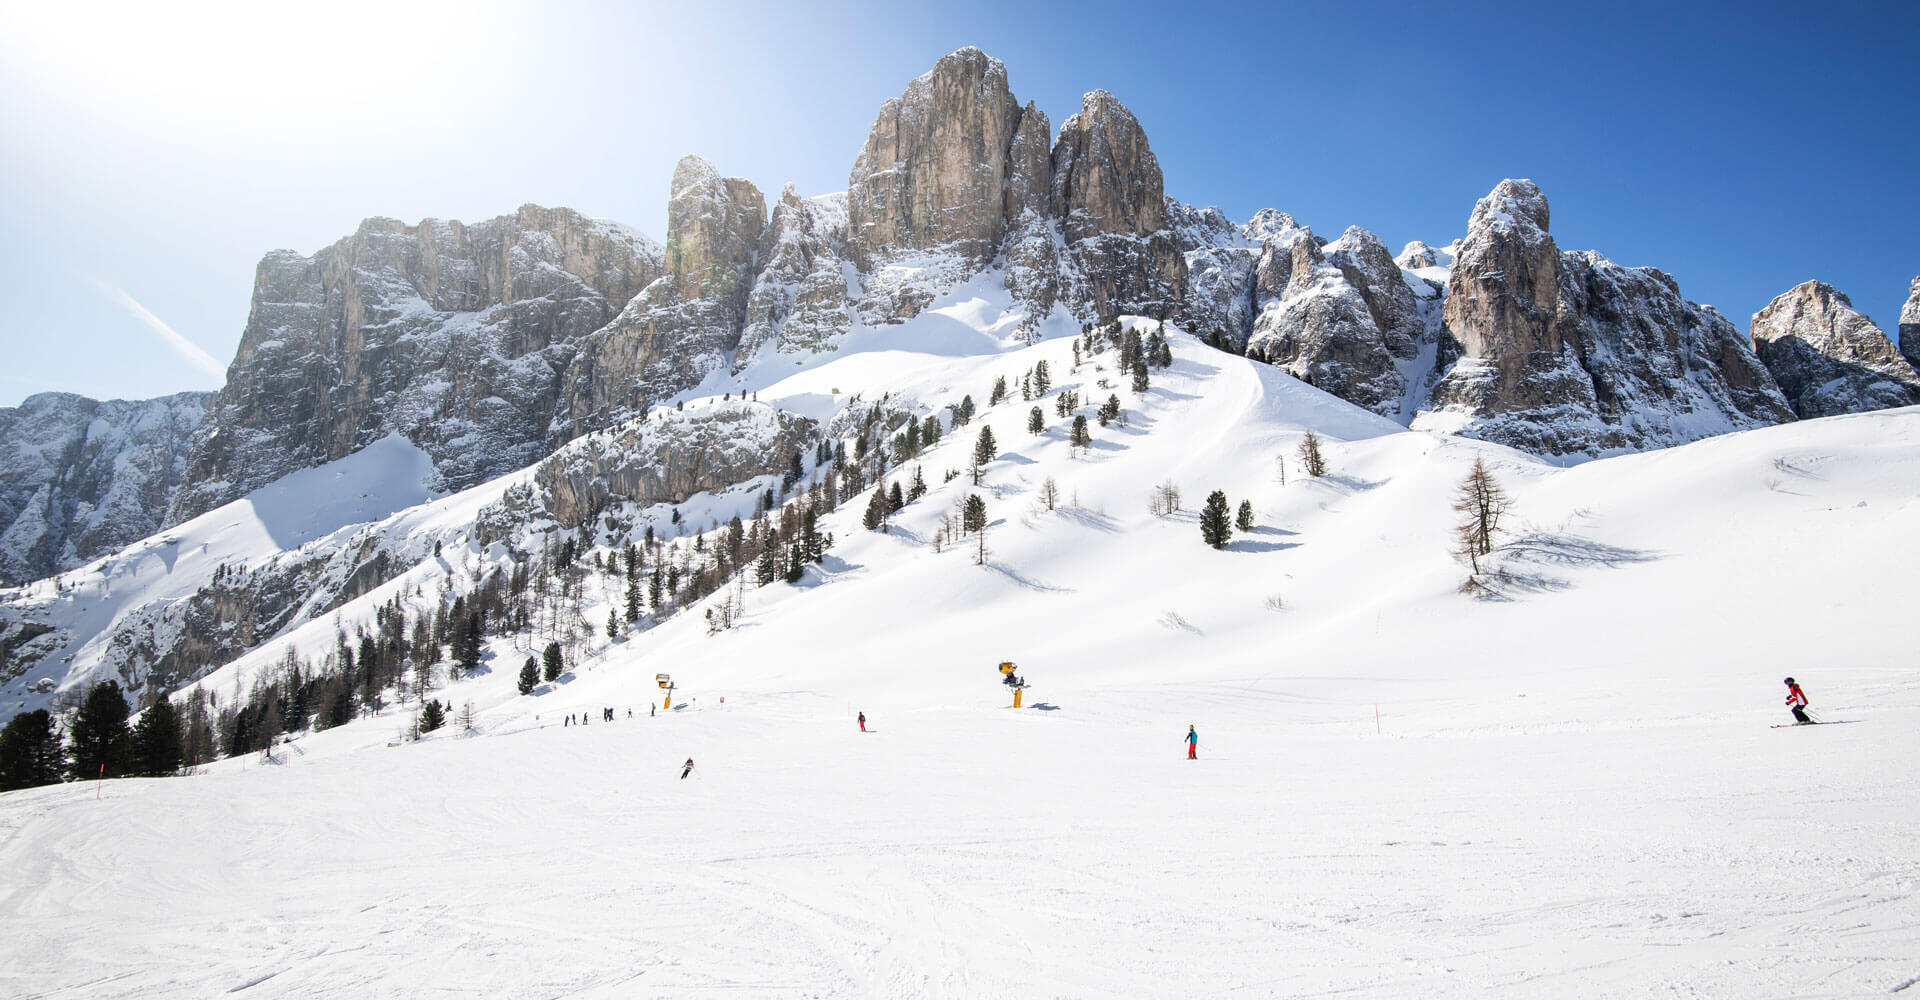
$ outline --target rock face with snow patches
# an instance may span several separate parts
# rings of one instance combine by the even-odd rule
[[[1920,401],[1920,372],[1869,318],[1853,309],[1847,296],[1823,282],[1807,281],[1776,298],[1753,317],[1751,332],[1755,349],[1801,418],[1808,418],[1910,405]]]
[[[1904,305],[1900,315],[1899,334],[1899,344],[1901,352],[1910,364],[1920,370],[1920,277],[1916,277],[1910,285],[1910,294]]]
[[[13,584],[44,577],[76,566],[159,531],[167,508],[184,475],[188,452],[214,394],[196,391],[141,401],[97,401],[71,394],[53,393],[30,396],[19,407],[0,408],[0,584]]]
[[[1279,295],[1265,297],[1247,343],[1247,353],[1283,368],[1315,386],[1382,415],[1395,416],[1401,412],[1411,378],[1400,367],[1419,359],[1425,329],[1415,296],[1383,244],[1367,230],[1354,227],[1323,249],[1307,229],[1295,234],[1284,270],[1288,278]],[[1269,283],[1277,281],[1282,268],[1275,254],[1265,267]]]
[[[750,181],[724,177],[704,159],[687,155],[677,165],[672,182],[664,274],[650,284],[602,328],[586,339],[566,372],[562,432],[553,443],[625,420],[654,402],[699,383],[707,374],[727,369],[746,322],[766,228],[765,198]]]
[[[1725,317],[1682,298],[1672,277],[1651,268],[1624,268],[1594,252],[1561,253],[1549,233],[1548,200],[1531,181],[1507,179],[1477,204],[1451,273],[1442,320],[1454,355],[1430,398],[1433,409],[1447,414],[1467,433],[1546,455],[1585,455],[1671,445],[1717,433],[1772,424],[1791,417],[1784,398]]]
[[[411,227],[390,219],[368,219],[355,234],[308,258],[285,250],[268,254],[258,266],[249,320],[226,382],[197,438],[168,521],[183,521],[291,472],[344,456],[390,433],[399,432],[431,454],[446,488],[466,487],[530,463],[545,454],[564,372],[580,340],[604,325],[662,269],[661,248],[630,229],[531,204],[512,214],[474,225],[429,219]]]

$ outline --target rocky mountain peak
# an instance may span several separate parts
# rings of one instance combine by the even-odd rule
[[[848,253],[864,271],[871,271],[898,252],[944,248],[963,257],[976,269],[990,263],[999,248],[1006,224],[1005,187],[1009,150],[1023,114],[1010,90],[1004,65],[971,46],[942,57],[929,72],[911,82],[899,97],[885,101],[852,168],[848,194]]]
[[[1102,89],[1084,94],[1081,111],[1065,120],[1052,155],[1053,178],[1051,204],[1053,214],[1063,219],[1068,239],[1075,240],[1101,234],[1145,235],[1164,229],[1167,223],[1162,172],[1137,119],[1114,95]]]
[[[753,184],[741,178],[725,178],[706,160],[690,155],[679,160],[674,173],[668,211],[667,267],[684,297],[702,297],[711,294],[743,307],[768,217],[763,195]]]
[[[1751,332],[1755,352],[1770,371],[1798,415],[1807,418],[1920,403],[1920,373],[1870,318],[1856,311],[1845,294],[1825,282],[1807,281],[1780,295],[1753,316]]]
[[[1491,229],[1506,233],[1515,233],[1531,239],[1534,230],[1543,235],[1550,230],[1550,211],[1546,197],[1537,185],[1529,179],[1507,179],[1500,182],[1488,195],[1477,202],[1468,224],[1469,242],[1483,230]]]

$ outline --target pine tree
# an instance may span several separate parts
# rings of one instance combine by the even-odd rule
[[[906,501],[902,485],[896,480],[888,489],[888,501],[889,513],[897,513],[904,508]]]
[[[1235,524],[1236,529],[1243,533],[1251,532],[1254,527],[1254,511],[1250,500],[1243,500],[1238,508]]]
[[[988,523],[987,510],[984,500],[977,494],[969,494],[963,503],[962,516],[962,530],[969,533],[983,531]]]
[[[130,757],[129,707],[116,681],[110,680],[94,684],[89,690],[69,729],[70,757],[69,773],[77,781],[101,776],[120,777],[127,773]]]
[[[1102,404],[1097,411],[1097,417],[1101,427],[1106,427],[1120,416],[1121,404],[1117,394],[1110,394],[1109,400]]]
[[[1031,376],[1035,396],[1043,396],[1050,390],[1051,386],[1050,374],[1045,360],[1041,360],[1036,363]]]
[[[863,516],[862,523],[863,527],[870,531],[886,531],[889,512],[888,501],[884,483],[875,487]]]
[[[420,732],[424,733],[433,731],[442,727],[445,722],[445,711],[438,699],[430,699],[423,706],[419,715],[418,725]]]
[[[556,682],[563,672],[564,666],[562,650],[558,641],[550,641],[543,651],[543,679],[549,682]]]
[[[1310,477],[1319,478],[1325,475],[1328,469],[1317,435],[1309,430],[1299,446],[1299,455],[1303,468]]]
[[[1001,376],[996,378],[989,395],[989,406],[996,405],[1007,396],[1007,388],[1005,376]]]
[[[1134,367],[1131,388],[1135,394],[1144,394],[1149,391],[1150,385],[1147,365],[1143,362]]]
[[[133,774],[156,777],[171,775],[179,769],[183,760],[183,732],[179,713],[169,698],[163,696],[145,711],[132,731]]]
[[[540,681],[540,667],[535,657],[529,656],[524,662],[518,676],[517,689],[520,695],[527,695],[531,694]]]
[[[927,493],[928,487],[923,475],[921,467],[916,465],[913,476],[908,488],[905,499],[909,503],[917,501]]]
[[[984,466],[997,456],[997,447],[990,424],[981,428],[974,450],[971,468],[973,485],[980,485]]]
[[[60,781],[64,753],[60,736],[50,713],[45,708],[15,715],[0,732],[0,792],[52,784]]]
[[[1070,446],[1083,449],[1090,447],[1091,443],[1091,436],[1085,414],[1076,414],[1071,427],[1070,438]]]
[[[619,618],[617,612],[610,608],[605,627],[605,632],[607,639],[611,641],[619,638]]]
[[[1229,519],[1229,502],[1223,491],[1215,490],[1208,496],[1200,516],[1200,526],[1205,542],[1216,550],[1224,548],[1231,536],[1232,529]]]
[[[1031,434],[1039,435],[1045,432],[1045,420],[1044,413],[1041,407],[1035,406],[1030,409],[1027,429]]]
[[[756,561],[755,574],[756,583],[760,586],[765,586],[774,581],[778,574],[776,557],[779,547],[774,540],[768,539],[763,545]]]

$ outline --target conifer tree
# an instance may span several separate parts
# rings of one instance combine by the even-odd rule
[[[418,727],[421,733],[430,732],[442,727],[445,722],[445,711],[438,699],[430,699],[423,706],[419,714]]]
[[[985,530],[988,520],[985,502],[978,494],[969,494],[963,503],[962,518],[962,530],[971,533]]]
[[[1037,435],[1044,433],[1045,429],[1045,419],[1042,407],[1034,406],[1030,410],[1027,428],[1030,433]]]
[[[1215,490],[1208,496],[1200,516],[1200,526],[1205,542],[1215,549],[1224,548],[1231,536],[1232,529],[1229,519],[1229,502],[1223,491]]]
[[[619,618],[617,613],[614,609],[610,608],[607,620],[605,626],[605,634],[609,641],[619,638]]]
[[[888,501],[889,513],[896,513],[904,508],[906,501],[902,486],[896,481],[890,485],[888,492]]]
[[[127,773],[130,757],[129,707],[116,681],[110,680],[94,684],[89,690],[69,729],[70,775],[78,781],[102,776],[121,777]]]
[[[558,680],[564,669],[564,661],[562,651],[558,640],[549,642],[543,651],[543,679],[549,682],[554,682]]]
[[[133,774],[156,777],[171,775],[179,769],[183,759],[183,731],[179,712],[168,697],[162,696],[144,712],[132,731]]]
[[[0,732],[0,792],[52,784],[60,781],[64,754],[60,735],[49,712],[43,708],[15,715]]]
[[[989,406],[996,405],[1007,396],[1007,388],[1005,376],[998,376],[995,381],[990,391],[989,398]]]
[[[1051,382],[1049,370],[1045,360],[1041,360],[1036,363],[1031,376],[1033,389],[1036,396],[1043,396],[1051,389]]]
[[[1328,469],[1317,435],[1309,430],[1299,446],[1299,455],[1303,468],[1310,477],[1319,478],[1325,475]]]
[[[778,574],[777,561],[778,544],[772,539],[768,539],[762,546],[755,565],[755,579],[758,586],[765,586],[773,582]]]
[[[875,487],[862,518],[862,526],[870,531],[886,532],[889,508],[885,485],[883,482]]]
[[[1083,449],[1090,447],[1091,439],[1090,431],[1084,414],[1076,414],[1073,421],[1070,434],[1070,446]]]
[[[1254,527],[1254,511],[1250,500],[1243,500],[1238,508],[1235,523],[1236,529],[1243,533],[1251,532]]]
[[[1474,574],[1478,573],[1478,557],[1493,552],[1493,539],[1499,528],[1499,522],[1509,506],[1510,501],[1503,487],[1495,480],[1482,457],[1476,457],[1473,467],[1457,489],[1453,509],[1463,515],[1455,530],[1459,553],[1468,556]]]
[[[1143,362],[1134,366],[1131,389],[1136,394],[1144,394],[1149,391],[1150,385],[1147,365]]]
[[[906,494],[906,501],[910,503],[915,502],[926,494],[928,490],[928,486],[924,478],[921,467],[916,465],[913,476]]]

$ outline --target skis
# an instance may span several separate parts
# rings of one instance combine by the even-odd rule
[[[1815,721],[1804,723],[1790,723],[1773,725],[1769,728],[1779,729],[1780,728],[1797,728],[1818,725],[1851,724],[1861,720],[1826,720],[1824,721]]]

